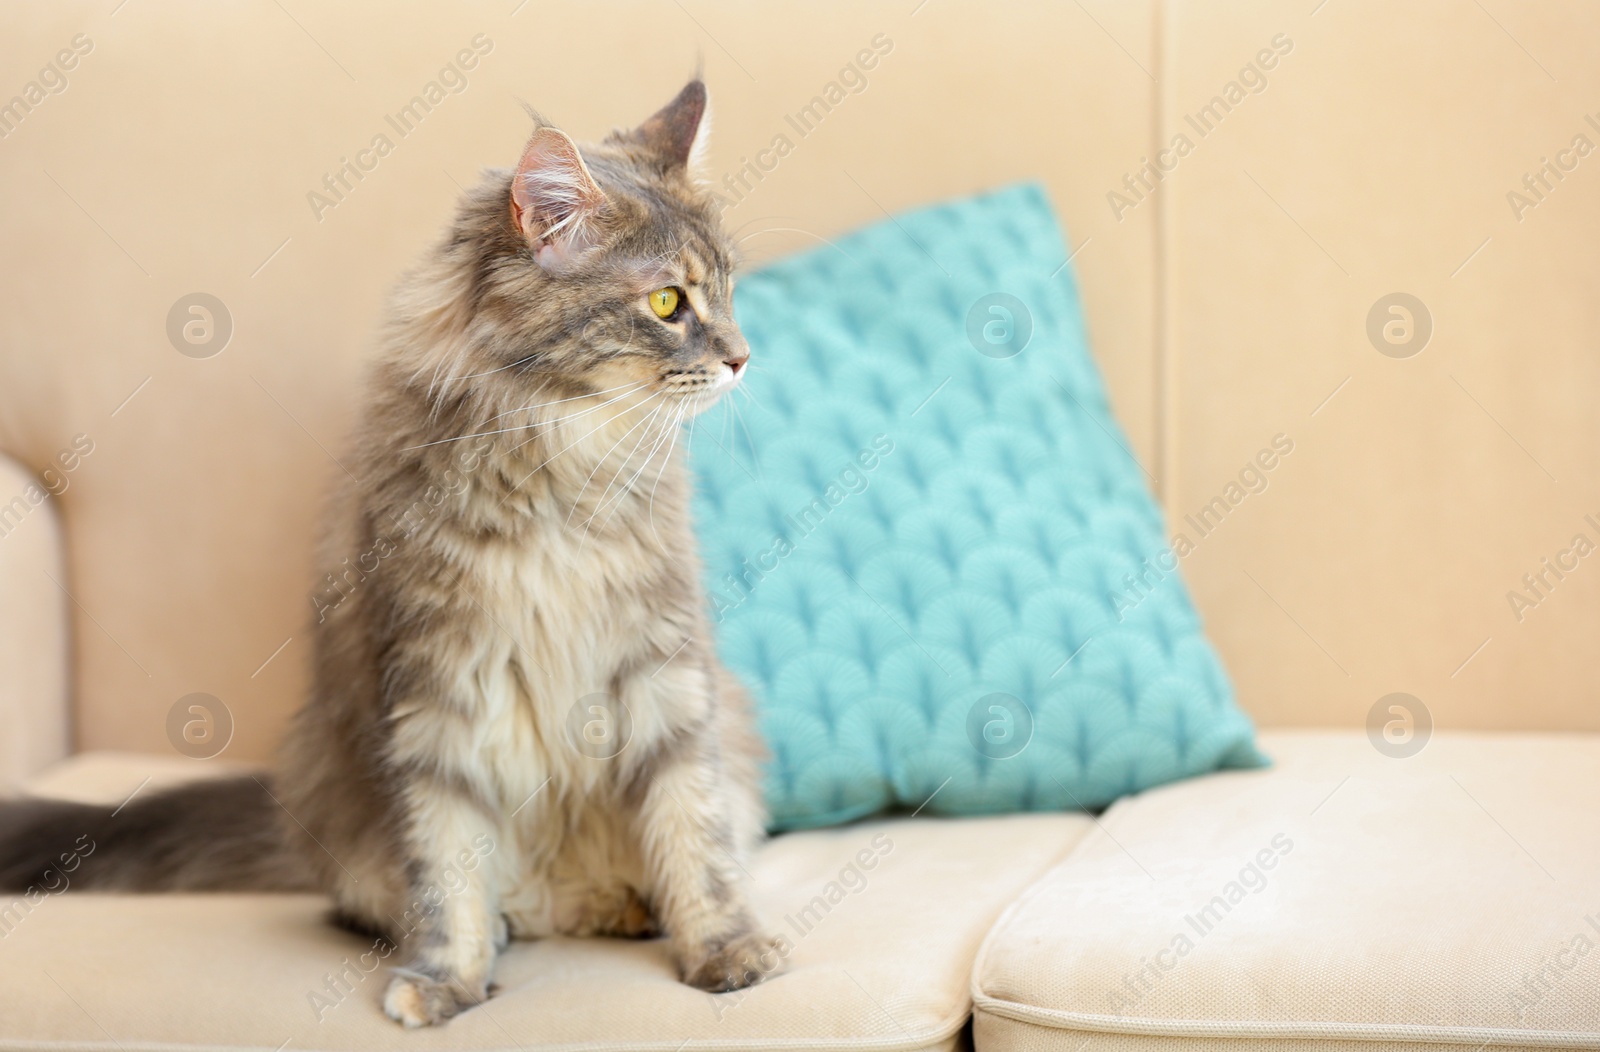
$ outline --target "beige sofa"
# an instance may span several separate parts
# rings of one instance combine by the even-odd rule
[[[306,683],[309,549],[384,288],[429,239],[477,168],[512,160],[532,101],[582,138],[644,115],[676,90],[699,52],[714,96],[711,168],[754,262],[807,247],[894,210],[1026,178],[1043,179],[1068,231],[1094,350],[1131,443],[1174,523],[1209,506],[1277,434],[1295,442],[1263,490],[1231,503],[1182,567],[1275,767],[1176,784],[1119,802],[1106,813],[955,820],[920,816],[777,838],[755,866],[762,910],[795,944],[785,976],[743,994],[713,998],[678,984],[660,944],[557,940],[515,946],[501,962],[498,997],[439,1031],[403,1034],[380,1015],[371,945],[322,925],[318,900],[296,896],[44,897],[0,901],[0,1049],[762,1048],[1161,1050],[1600,1047],[1600,720],[1592,674],[1600,585],[1586,548],[1600,539],[1598,225],[1600,133],[1600,13],[1581,3],[1135,2],[742,5],[722,0],[592,5],[216,5],[103,1],[10,7],[0,39],[0,288],[0,778],[22,791],[104,800],[266,759]],[[169,316],[195,292],[220,299],[232,331],[169,336]],[[219,699],[207,739],[180,752],[168,714],[194,692]],[[785,121],[833,83],[845,94],[804,137]],[[768,171],[744,168],[786,132],[795,147]],[[868,872],[851,861],[880,832],[894,845]],[[882,33],[894,46],[869,69],[854,56]]]

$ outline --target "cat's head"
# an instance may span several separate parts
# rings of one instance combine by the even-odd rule
[[[540,120],[507,183],[498,183],[500,252],[482,277],[480,305],[499,318],[502,338],[496,354],[535,379],[550,379],[593,392],[622,392],[630,403],[646,396],[680,405],[688,414],[704,409],[739,382],[750,353],[732,313],[734,244],[723,230],[713,200],[692,175],[705,139],[707,96],[703,83],[695,79],[660,111],[633,130],[614,132],[599,143],[580,147],[562,131]]]

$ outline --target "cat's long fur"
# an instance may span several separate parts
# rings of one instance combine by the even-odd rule
[[[676,436],[682,423],[736,383],[748,351],[731,315],[732,246],[686,164],[702,131],[706,92],[697,80],[641,127],[580,150],[541,121],[516,171],[491,172],[467,195],[445,238],[396,292],[363,414],[322,552],[313,695],[294,723],[271,784],[233,783],[234,808],[200,807],[215,785],[137,799],[116,816],[42,802],[0,810],[0,880],[20,886],[51,864],[53,837],[71,843],[78,823],[137,824],[160,831],[164,854],[152,861],[134,840],[85,860],[77,886],[323,888],[345,922],[386,935],[402,951],[383,1003],[405,1025],[435,1024],[487,996],[494,957],[509,937],[666,932],[687,983],[717,991],[759,981],[778,961],[746,902],[746,855],[763,830],[757,768],[760,751],[742,690],[714,657]],[[683,292],[682,314],[664,322],[650,310],[645,295],[667,285]],[[278,850],[266,850],[265,825],[276,813]],[[254,866],[238,864],[246,844],[259,856]]]

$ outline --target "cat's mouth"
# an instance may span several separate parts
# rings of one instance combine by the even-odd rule
[[[695,413],[707,409],[742,380],[748,360],[746,356],[715,363],[710,366],[698,366],[692,369],[674,370],[663,374],[658,382],[661,389],[691,404]]]

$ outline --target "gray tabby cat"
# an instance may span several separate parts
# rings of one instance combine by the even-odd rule
[[[680,425],[738,384],[749,353],[731,312],[733,246],[691,172],[705,123],[706,91],[698,79],[640,127],[584,148],[540,120],[515,170],[491,172],[467,195],[444,239],[396,292],[349,468],[358,481],[335,504],[324,549],[312,696],[292,726],[275,779],[216,782],[136,799],[121,811],[43,801],[0,808],[0,885],[25,889],[85,830],[97,846],[72,878],[76,888],[320,890],[330,893],[343,923],[384,936],[403,952],[383,999],[388,1015],[410,1027],[439,1023],[488,996],[494,959],[509,939],[559,934],[667,935],[685,982],[716,992],[756,983],[780,963],[775,941],[760,930],[747,900],[745,859],[764,828],[757,770],[761,753],[743,691],[713,654],[689,512],[689,483],[676,452]]]

